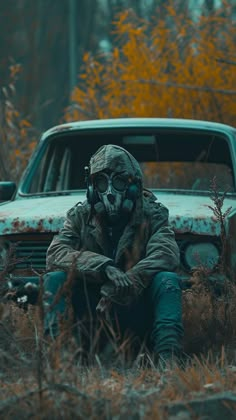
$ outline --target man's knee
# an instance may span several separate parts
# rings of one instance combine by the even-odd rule
[[[162,294],[163,292],[180,291],[181,291],[181,280],[179,276],[174,272],[158,272],[154,277],[151,284],[151,290],[156,293],[158,294]]]
[[[54,272],[50,272],[44,275],[44,290],[53,294],[57,293],[58,290],[62,287],[65,282],[67,278],[67,273],[63,271],[56,271]]]

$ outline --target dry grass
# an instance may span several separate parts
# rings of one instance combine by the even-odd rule
[[[213,291],[197,278],[191,290],[184,292],[183,300],[184,306],[185,350],[192,355],[192,360],[184,370],[176,368],[162,374],[155,367],[149,355],[139,354],[137,360],[130,360],[129,354],[130,341],[120,343],[110,334],[110,346],[105,354],[99,353],[93,342],[93,351],[85,362],[78,342],[66,331],[64,336],[52,342],[44,340],[42,333],[42,324],[39,307],[30,306],[26,313],[12,303],[2,305],[1,309],[0,356],[0,387],[1,391],[0,410],[0,417],[5,419],[24,418],[38,419],[95,418],[108,419],[112,418],[121,419],[129,418],[138,419],[163,419],[162,404],[172,401],[190,400],[202,394],[206,395],[227,390],[236,391],[235,342],[235,303],[236,287],[231,285],[218,297],[213,295]]]
[[[214,286],[211,287],[206,280],[200,279],[197,272],[193,279],[193,285],[191,289],[187,290],[183,294],[183,313],[185,329],[185,349],[187,353],[194,353],[198,355],[202,353],[206,354],[210,351],[218,353],[223,345],[225,347],[228,358],[233,360],[235,356],[236,332],[236,286],[229,281],[224,281],[216,294]]]

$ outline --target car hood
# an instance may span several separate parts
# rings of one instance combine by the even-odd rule
[[[62,226],[67,211],[77,203],[86,200],[85,192],[74,195],[70,195],[17,199],[13,201],[5,203],[0,206],[0,235],[4,235],[39,232],[57,232]],[[177,233],[191,233],[216,235],[220,235],[220,226],[212,212],[208,207],[212,202],[209,197],[203,196],[199,196],[154,191],[159,201],[169,209],[169,216],[170,222]],[[226,198],[224,205],[224,211],[229,207],[235,205],[236,200]]]

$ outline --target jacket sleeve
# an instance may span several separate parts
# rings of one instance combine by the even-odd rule
[[[72,208],[68,213],[63,227],[60,231],[59,234],[54,237],[47,251],[46,262],[47,270],[51,271],[56,270],[69,271],[73,269],[78,275],[80,277],[89,276],[89,280],[99,283],[104,283],[104,270],[107,265],[114,263],[111,259],[103,255],[83,249],[83,246],[81,238],[81,230],[84,223],[83,220],[83,216],[76,208]]]
[[[172,229],[169,225],[168,219],[169,213],[167,208],[160,204],[155,203],[152,213],[150,215],[151,234],[146,247],[146,252],[144,258],[142,259],[129,270],[126,273],[132,280],[135,286],[135,294],[138,295],[142,292],[142,290],[150,284],[150,282],[157,273],[161,271],[175,271],[179,265],[179,249],[175,239],[174,231]]]

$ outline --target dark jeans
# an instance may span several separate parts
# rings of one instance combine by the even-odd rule
[[[183,329],[182,318],[182,294],[179,277],[174,272],[159,272],[153,279],[149,287],[144,290],[141,296],[130,305],[125,306],[113,304],[111,311],[111,317],[116,324],[118,320],[120,332],[124,334],[126,330],[130,331],[142,341],[146,336],[150,342],[153,351],[157,353],[169,351],[177,353],[181,352],[182,348]],[[52,305],[56,294],[65,283],[68,275],[64,272],[52,272],[45,275],[44,282],[45,297],[44,299],[46,312],[45,321],[45,333],[56,336],[59,333],[58,328],[58,314],[60,318],[66,315],[66,298],[62,295],[56,304]],[[75,279],[71,297],[75,320],[82,321],[86,314],[92,319],[96,319],[96,307],[100,299],[100,287]]]

